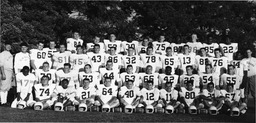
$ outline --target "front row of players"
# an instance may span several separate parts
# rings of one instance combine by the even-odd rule
[[[17,97],[13,102],[11,106],[13,108],[23,109],[27,107],[32,107],[36,110],[53,109],[56,111],[73,111],[77,110],[82,112],[91,111],[99,111],[106,112],[117,111],[119,112],[123,110],[125,113],[140,112],[152,113],[157,112],[164,112],[168,114],[175,113],[183,113],[188,112],[191,114],[204,113],[208,113],[212,115],[216,115],[220,112],[230,112],[231,116],[238,116],[246,111],[246,104],[241,102],[240,97],[240,90],[236,90],[233,84],[227,84],[225,88],[226,89],[218,90],[214,88],[214,83],[208,83],[206,89],[193,88],[194,80],[188,80],[184,87],[179,87],[179,83],[175,86],[170,82],[166,82],[164,88],[160,90],[154,87],[153,81],[147,81],[146,87],[140,90],[139,87],[135,86],[133,80],[128,80],[125,85],[120,88],[112,84],[111,78],[106,77],[103,84],[99,85],[96,89],[87,78],[83,79],[81,86],[76,89],[72,86],[68,86],[70,82],[66,79],[63,79],[57,86],[49,83],[49,77],[44,75],[41,79],[41,84],[34,85],[35,98],[33,100],[33,95],[31,94],[34,82],[32,81],[21,82],[17,89]],[[29,78],[29,68],[25,66],[22,70],[23,75]]]

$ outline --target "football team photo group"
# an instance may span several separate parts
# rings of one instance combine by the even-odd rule
[[[143,35],[138,39],[128,35],[125,39],[118,37],[117,33],[108,32],[105,36],[95,33],[90,41],[80,37],[86,37],[77,30],[72,30],[72,37],[68,37],[61,41],[49,40],[40,40],[33,46],[26,41],[19,42],[18,46],[8,41],[2,42],[2,46],[3,50],[0,54],[0,107],[8,108],[16,112],[28,110],[34,110],[38,113],[48,111],[57,113],[61,112],[66,113],[74,112],[111,114],[122,113],[126,115],[142,114],[151,115],[158,114],[167,116],[177,114],[183,115],[188,114],[192,117],[198,115],[205,115],[213,117],[220,115],[227,117],[240,117],[247,114],[249,109],[255,107],[256,59],[256,39],[248,43],[248,46],[242,46],[243,43],[233,41],[228,37],[223,41],[212,40],[214,37],[208,35],[207,40],[202,41],[200,33],[194,32],[190,32],[187,39],[181,42],[172,40],[166,38],[168,34],[163,31],[157,35]],[[225,30],[228,35],[230,28]],[[13,54],[14,49],[19,52]],[[247,106],[250,104],[254,106]]]

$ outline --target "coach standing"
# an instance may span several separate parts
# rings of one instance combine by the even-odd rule
[[[0,53],[0,62],[2,66],[1,67],[2,78],[0,79],[2,79],[0,83],[0,90],[1,104],[3,105],[7,103],[7,98],[8,92],[11,87],[12,78],[13,74],[13,55],[10,53],[11,47],[12,49],[11,44],[7,43],[5,45],[5,49],[4,51]]]

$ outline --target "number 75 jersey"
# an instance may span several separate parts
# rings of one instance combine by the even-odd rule
[[[37,99],[42,100],[47,99],[51,97],[55,88],[55,85],[49,85],[44,87],[44,86],[41,85],[43,84],[36,84],[38,85],[34,85],[36,98],[39,98]]]

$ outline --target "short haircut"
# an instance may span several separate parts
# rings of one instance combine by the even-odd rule
[[[165,85],[168,86],[166,85],[171,84],[172,87],[172,83],[170,82],[166,82]]]
[[[215,47],[214,52],[219,51],[220,53],[220,48],[216,48]]]
[[[44,62],[43,65],[45,64],[49,65],[49,63],[48,62]]]
[[[126,83],[131,82],[133,83],[134,81],[130,79],[129,78],[126,82]]]
[[[49,80],[50,79],[47,75],[43,75],[41,78],[42,81],[43,78],[47,78]]]
[[[44,42],[42,41],[40,41],[36,44],[41,44],[39,43],[44,44]]]
[[[193,69],[193,66],[192,65],[188,65],[187,64],[186,69],[190,68]]]
[[[71,68],[71,64],[69,63],[64,63],[64,66],[69,66],[69,68]]]
[[[207,87],[211,85],[215,86],[214,85],[214,84],[215,83],[211,82],[207,84]]]
[[[167,47],[166,50],[166,51],[170,49],[171,50],[173,49],[171,47]]]
[[[192,84],[193,86],[194,80],[188,80],[186,84],[189,85],[187,84]]]
[[[94,44],[94,49],[96,47],[100,47],[100,45],[98,44]]]
[[[131,65],[127,65],[127,69],[128,67],[132,67],[133,69],[133,66]]]
[[[152,46],[148,46],[147,49],[147,50],[152,49],[154,48]]]
[[[90,69],[91,67],[91,65],[90,64],[86,64],[85,67],[88,66],[89,66]]]
[[[80,48],[78,47],[83,48],[83,46],[81,45],[77,45],[76,48]]]
[[[152,80],[148,80],[147,82],[149,85],[149,83],[153,84],[154,82]]]
[[[66,44],[64,43],[60,43],[59,46],[60,47],[63,45],[66,49]]]
[[[205,67],[210,66],[212,69],[212,64],[206,64]]]
[[[28,47],[28,44],[26,42],[22,42],[20,45],[21,47],[24,46]]]
[[[83,81],[90,81],[90,79],[88,78],[84,78]]]
[[[110,47],[109,49],[112,49],[116,50],[116,47],[112,47],[114,46]]]
[[[189,48],[189,45],[185,45],[183,46],[184,48],[187,47]]]
[[[109,80],[113,80],[109,77],[104,77],[104,80],[111,79]]]
[[[229,63],[228,68],[231,67],[235,68],[235,66],[231,64],[230,65]]]

